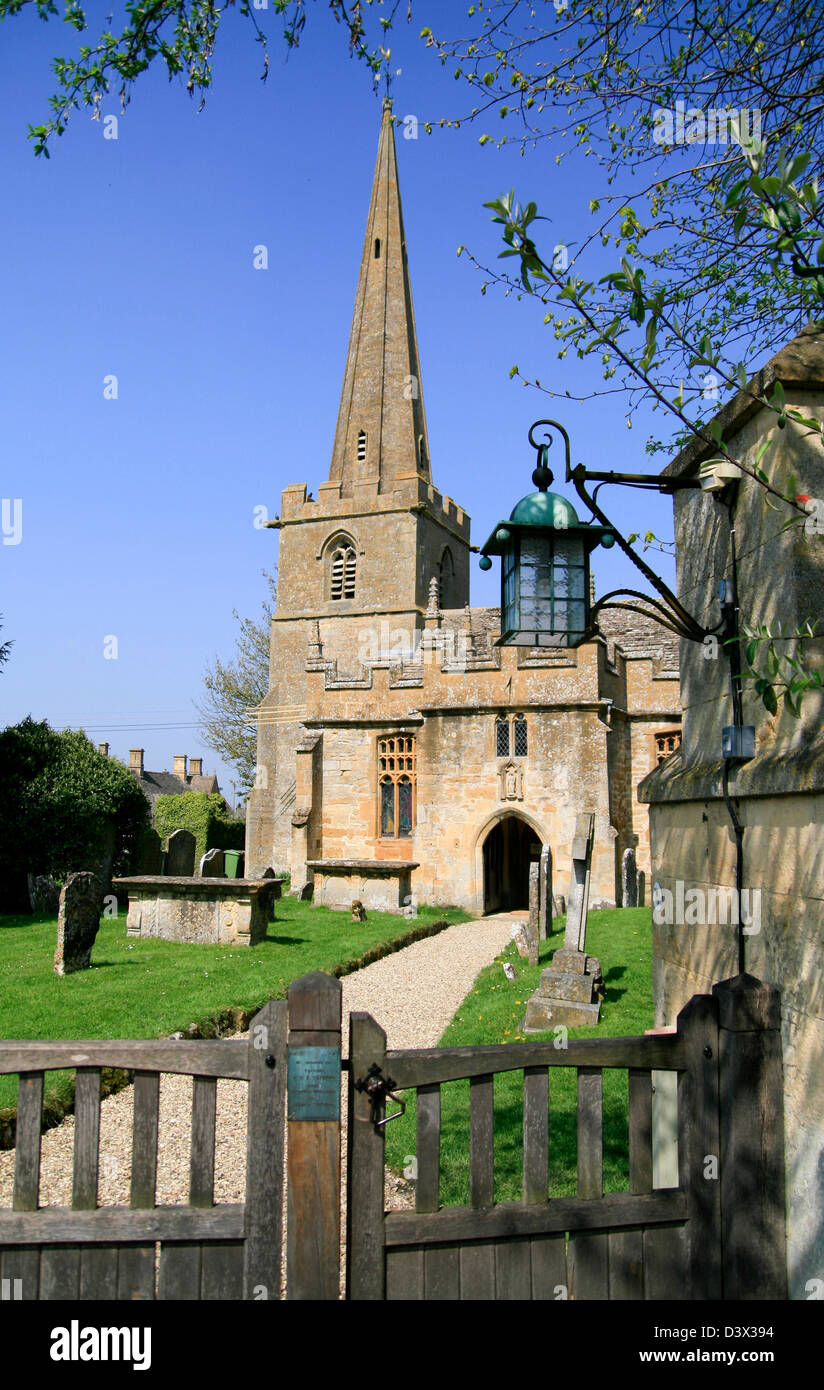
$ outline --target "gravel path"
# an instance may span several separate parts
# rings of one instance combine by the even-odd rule
[[[344,1050],[348,1044],[346,1017],[351,1010],[369,1010],[385,1029],[390,1049],[434,1046],[483,967],[490,963],[509,941],[515,919],[507,913],[454,926],[436,936],[418,942],[343,979]],[[157,1197],[158,1205],[185,1203],[188,1199],[192,1078],[166,1075],[161,1078]],[[245,1198],[246,1082],[218,1080],[215,1179],[215,1202],[243,1202]],[[132,1092],[131,1087],[101,1102],[99,1205],[128,1204],[131,1162]],[[70,1205],[75,1116],[71,1116],[42,1136],[40,1205]],[[11,1207],[15,1155],[13,1150],[0,1153],[0,1206]],[[409,1184],[390,1179],[387,1196],[390,1205],[409,1205]]]

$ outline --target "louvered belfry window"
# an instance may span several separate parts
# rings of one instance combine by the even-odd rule
[[[357,460],[361,462],[366,460],[367,440],[366,430],[360,430],[357,439]]]
[[[350,545],[341,542],[333,551],[331,558],[331,599],[336,600],[354,598],[356,581],[356,557],[354,548]]]
[[[410,838],[415,819],[416,755],[414,736],[400,735],[378,740],[380,812],[380,834],[382,838]]]

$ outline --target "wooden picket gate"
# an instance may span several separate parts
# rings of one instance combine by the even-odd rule
[[[6,1298],[34,1299],[228,1299],[280,1296],[281,1266],[286,1030],[287,1003],[269,1002],[251,1023],[249,1041],[219,1040],[0,1042],[0,1073],[20,1073],[12,1211],[0,1210],[0,1276]],[[98,1206],[100,1080],[102,1067],[134,1070],[134,1111],[130,1207]],[[39,1207],[42,1096],[45,1070],[76,1069],[72,1207]],[[189,1205],[156,1207],[159,1081],[161,1072],[193,1076]],[[217,1078],[248,1082],[246,1203],[213,1205]]]
[[[0,1042],[0,1072],[20,1073],[13,1210],[0,1210],[0,1272],[6,1297],[90,1299],[127,1298],[280,1298],[285,1194],[287,1222],[286,1285],[288,1298],[336,1299],[340,1296],[341,1068],[348,1074],[346,1297],[352,1299],[786,1299],[782,1093],[778,992],[743,974],[689,1001],[672,1035],[579,1040],[560,1050],[552,1041],[494,1046],[387,1051],[383,1029],[366,1013],[351,1014],[349,1061],[341,1062],[341,985],[319,971],[293,983],[287,1002],[271,1002],[253,1019],[248,1041]],[[103,1066],[134,1070],[134,1119],[130,1207],[97,1207],[100,1073]],[[72,1207],[39,1207],[40,1131],[44,1071],[77,1068]],[[193,1075],[189,1203],[155,1207],[160,1073]],[[247,1174],[244,1204],[214,1204],[216,1084],[220,1077],[248,1082]],[[385,1089],[417,1092],[416,1210],[387,1212],[384,1205]],[[494,1075],[523,1071],[523,1201],[494,1202]],[[547,1118],[552,1070],[560,1066],[577,1069],[578,1193],[549,1200]],[[470,1085],[469,1206],[440,1206],[440,1087],[468,1077]],[[602,1188],[602,1077],[604,1068],[624,1069],[628,1078],[629,1191],[604,1195]],[[652,1190],[652,1071],[678,1073],[678,1187]]]

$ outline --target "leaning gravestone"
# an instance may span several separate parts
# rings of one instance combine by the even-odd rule
[[[225,872],[224,851],[219,848],[213,848],[202,856],[199,867],[199,877],[217,877],[221,878],[226,876]]]
[[[628,848],[624,853],[622,859],[622,902],[624,907],[634,907],[638,905],[638,879],[634,849]]]
[[[51,875],[28,875],[28,889],[32,912],[37,916],[53,917],[57,915],[59,910],[60,890]]]
[[[578,1026],[595,1024],[599,1021],[600,999],[595,997],[602,985],[600,961],[586,954],[585,945],[591,862],[594,834],[594,815],[587,813],[577,816],[572,848],[572,868],[568,900],[564,947],[554,953],[552,968],[542,971],[538,989],[528,1002],[522,1028],[528,1032],[544,1031],[557,1025]]]
[[[90,967],[92,949],[99,927],[102,902],[102,883],[95,873],[85,872],[70,873],[60,894],[59,902],[57,947],[54,958],[54,970],[60,976]]]
[[[526,926],[527,957],[531,965],[537,965],[539,958],[539,929],[540,907],[539,898],[540,864],[536,862],[529,865],[529,914]]]
[[[552,855],[550,846],[547,844],[542,847],[540,859],[539,894],[539,938],[546,940],[551,933],[553,913],[552,876]]]
[[[194,877],[194,872],[196,841],[194,834],[184,829],[178,829],[171,834],[168,839],[164,863],[164,875],[174,877]]]

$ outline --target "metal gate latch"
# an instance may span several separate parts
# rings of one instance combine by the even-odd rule
[[[393,1089],[396,1083],[390,1078],[384,1078],[381,1069],[376,1063],[372,1063],[367,1071],[366,1078],[358,1080],[355,1084],[355,1089],[368,1095],[373,1111],[380,1101],[388,1097],[397,1102],[401,1108],[394,1115],[386,1116],[380,1120],[372,1119],[376,1128],[381,1127],[404,1114],[405,1110],[405,1102]]]

